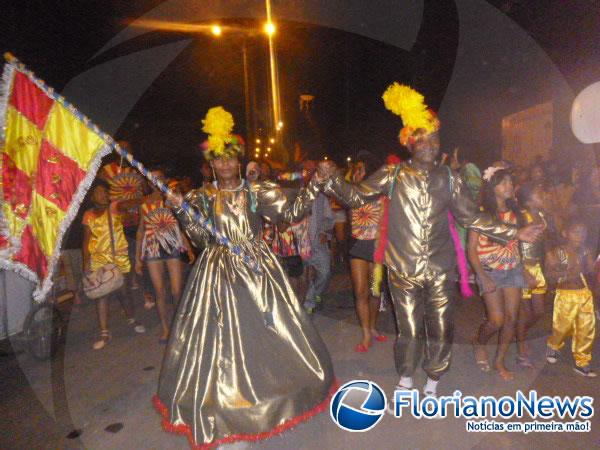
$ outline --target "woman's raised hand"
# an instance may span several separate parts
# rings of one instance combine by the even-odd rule
[[[181,208],[181,207],[183,203],[183,199],[181,195],[177,193],[172,192],[168,192],[164,195],[166,196],[167,205],[172,208]]]

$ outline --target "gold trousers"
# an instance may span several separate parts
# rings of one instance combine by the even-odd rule
[[[573,290],[557,290],[554,302],[553,323],[553,331],[547,342],[547,346],[558,352],[564,345],[564,341],[568,336],[572,336],[572,353],[577,366],[584,367],[591,363],[592,349],[595,333],[595,322],[593,296],[588,288]]]
[[[547,285],[540,261],[532,264],[528,263],[524,263],[524,270],[528,272],[532,277],[534,277],[537,283],[535,287],[531,288],[527,288],[523,289],[522,294],[522,299],[531,299],[533,295],[543,295],[547,293]]]
[[[408,277],[400,275],[390,268],[388,279],[391,294],[394,305],[398,332],[394,350],[396,368],[399,376],[412,376],[419,362],[423,358],[422,367],[430,377],[437,379],[449,369],[450,365],[453,334],[454,309],[456,296],[456,282],[445,273],[430,273],[416,277]],[[423,347],[425,351],[423,356]]]

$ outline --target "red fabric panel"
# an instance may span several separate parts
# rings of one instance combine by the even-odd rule
[[[20,72],[16,71],[10,100],[10,104],[31,121],[41,130],[43,129],[49,113],[54,101],[50,98],[30,80],[26,76]]]
[[[31,226],[27,225],[24,229],[21,241],[21,248],[17,254],[13,258],[15,261],[20,262],[28,266],[33,272],[37,273],[40,279],[41,280],[45,278],[47,273],[47,260],[37,240],[32,232]]]
[[[72,160],[53,147],[49,142],[43,139],[40,153],[36,184],[36,189],[37,193],[55,204],[64,211],[66,211],[79,184],[85,178],[85,172]]]

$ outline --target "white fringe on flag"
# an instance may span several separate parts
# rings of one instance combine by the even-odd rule
[[[6,63],[0,81],[0,145],[3,146],[6,139],[6,112],[8,107],[8,103],[12,89],[13,80],[16,68],[11,63]],[[10,236],[8,222],[4,216],[2,210],[0,202],[0,236],[4,236],[8,240],[9,244],[8,248],[0,252],[0,258],[8,258],[19,250],[19,239]],[[4,198],[3,194],[2,171],[2,165],[3,159],[0,157],[0,199]]]
[[[10,96],[14,74],[16,69],[15,66],[7,62],[4,66],[2,77],[0,81],[0,142],[5,142],[6,118],[6,113]]]

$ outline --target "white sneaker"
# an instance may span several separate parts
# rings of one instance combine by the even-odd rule
[[[573,369],[576,373],[582,376],[587,377],[593,378],[597,377],[597,373],[592,369],[588,366],[578,367],[580,366],[574,366]]]
[[[422,393],[425,398],[428,397],[436,398],[437,400],[438,396],[437,391],[427,391],[423,390]]]
[[[395,415],[395,406],[394,408],[395,393],[389,400],[387,405],[387,409],[386,412],[391,415]],[[394,393],[396,390],[407,391],[412,391],[417,390],[413,387],[409,388],[405,386],[398,384],[394,389]]]
[[[559,352],[552,349],[553,348],[547,347],[546,354],[546,359],[548,363],[553,364],[557,362],[559,356]]]

